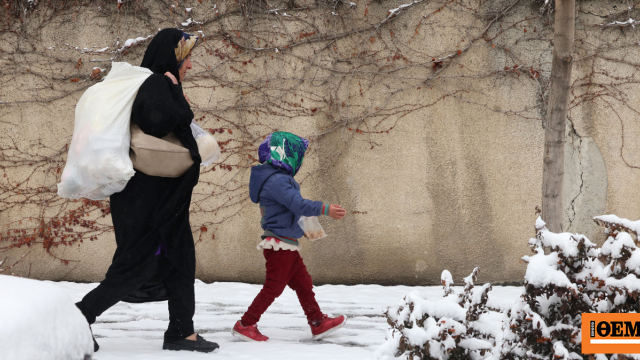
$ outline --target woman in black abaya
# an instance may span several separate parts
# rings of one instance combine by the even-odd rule
[[[174,350],[212,351],[218,348],[217,344],[206,340],[195,333],[192,319],[195,311],[194,285],[195,277],[195,249],[189,221],[189,209],[193,188],[197,184],[201,159],[190,126],[193,114],[183,92],[181,84],[187,70],[191,68],[190,53],[198,38],[176,29],[164,29],[157,34],[151,42],[140,65],[154,71],[141,86],[133,104],[131,122],[139,126],[144,133],[160,138],[172,131],[190,153],[195,164],[182,176],[177,178],[149,176],[137,170],[122,192],[114,194],[110,197],[112,216],[117,246],[112,262],[103,281],[83,298],[77,305],[91,325],[95,322],[96,317],[121,300],[137,302],[168,300],[169,316],[169,325],[164,337],[163,349]],[[94,339],[94,347],[97,352],[98,346]]]

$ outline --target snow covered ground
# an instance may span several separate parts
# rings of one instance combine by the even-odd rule
[[[151,359],[158,360],[181,359],[297,359],[327,359],[336,360],[373,359],[375,350],[384,342],[386,331],[389,327],[383,314],[387,307],[397,305],[405,294],[415,290],[428,299],[442,297],[443,291],[441,286],[425,287],[362,285],[351,286],[337,285],[325,285],[314,288],[319,303],[323,312],[335,315],[343,314],[350,317],[345,327],[334,334],[320,341],[312,341],[310,330],[294,292],[287,288],[268,310],[258,324],[260,331],[271,339],[266,343],[246,343],[231,336],[231,328],[244,312],[262,286],[240,283],[220,283],[206,284],[196,281],[196,313],[194,318],[196,330],[205,338],[220,344],[221,349],[212,354],[205,354],[165,351],[161,349],[163,334],[168,323],[168,314],[166,302],[139,304],[118,303],[102,315],[93,326],[93,331],[101,348],[93,357],[98,360],[126,359],[134,360]],[[489,306],[497,308],[510,307],[521,294],[522,288],[495,286],[489,294]],[[75,302],[98,284],[83,284],[64,282],[53,283],[64,290]]]

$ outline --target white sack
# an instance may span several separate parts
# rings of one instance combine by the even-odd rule
[[[130,140],[130,119],[133,103],[140,86],[152,74],[151,70],[121,62],[113,62],[111,70],[103,81],[87,89],[80,99],[76,107],[74,132],[68,153],[67,161],[58,188],[58,196],[75,199],[84,197],[93,200],[101,200],[123,190],[129,180],[135,173],[129,156]]]
[[[201,166],[208,166],[212,164],[218,159],[221,153],[221,150],[214,136],[200,127],[196,122],[192,120],[191,127],[192,133],[197,143],[199,153],[202,159]]]

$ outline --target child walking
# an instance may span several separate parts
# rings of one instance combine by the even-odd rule
[[[309,141],[287,132],[273,132],[260,146],[258,152],[260,165],[252,167],[249,186],[251,200],[260,205],[262,215],[261,224],[264,231],[258,249],[263,251],[266,261],[266,280],[262,289],[241,319],[235,325],[232,331],[234,336],[247,341],[267,341],[268,337],[261,334],[257,327],[257,323],[262,315],[277,297],[281,295],[287,285],[295,291],[306,316],[315,340],[325,337],[342,327],[346,322],[346,316],[331,318],[321,312],[312,289],[312,280],[298,252],[299,244],[297,239],[303,237],[303,231],[297,223],[301,216],[312,216],[327,215],[337,220],[345,216],[346,210],[337,205],[331,205],[305,199],[300,194],[300,187],[294,179],[302,163]]]

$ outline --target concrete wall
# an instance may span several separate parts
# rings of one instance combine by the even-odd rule
[[[96,82],[85,77],[95,65],[108,70],[110,57],[138,65],[147,43],[119,53],[82,53],[82,47],[115,47],[113,42],[153,34],[160,27],[179,26],[187,17],[207,22],[187,29],[206,33],[208,42],[194,50],[194,67],[184,85],[204,128],[223,129],[215,135],[221,143],[230,140],[223,153],[224,168],[204,169],[194,195],[191,221],[196,241],[197,276],[204,281],[261,281],[265,275],[262,254],[255,248],[260,234],[258,206],[248,200],[249,169],[263,135],[275,130],[292,131],[313,141],[299,176],[304,197],[343,205],[349,212],[343,220],[320,219],[329,237],[317,242],[302,241],[302,255],[316,283],[438,284],[443,268],[451,271],[456,282],[480,265],[480,282],[522,281],[525,267],[518,259],[529,252],[527,240],[534,235],[535,207],[541,204],[544,103],[551,63],[552,17],[533,3],[458,1],[428,1],[413,6],[377,29],[366,28],[382,21],[403,1],[357,2],[356,9],[313,2],[298,2],[299,9],[286,12],[304,21],[293,21],[283,15],[253,18],[250,23],[230,5],[188,1],[176,10],[166,3],[129,4],[119,11],[107,2],[60,10],[46,22],[46,9],[31,10],[21,25],[13,25],[34,37],[26,39],[10,32],[0,34],[0,46],[6,70],[0,73],[1,144],[6,181],[0,201],[0,227],[37,231],[39,217],[48,221],[80,205],[55,197],[56,167],[64,164],[64,146],[72,139],[74,106],[85,88]],[[596,27],[622,2],[579,1],[572,102],[567,129],[565,188],[566,230],[583,233],[600,244],[605,238],[590,217],[610,212],[636,221],[640,216],[636,201],[640,187],[638,142],[640,101],[637,29]],[[10,272],[25,276],[58,280],[101,281],[116,247],[108,218],[96,209],[85,218],[97,220],[97,240],[50,248],[52,256],[44,251],[41,242],[0,253],[5,266],[25,256]],[[282,41],[276,28],[284,34],[317,33],[338,34],[364,28],[332,42],[318,41],[273,51],[249,51],[238,54],[221,33],[243,37],[241,29],[251,29],[254,49],[258,40]],[[506,17],[494,18],[499,9],[508,9]],[[291,43],[314,39],[312,35],[295,38]],[[80,76],[81,82],[69,82],[71,76]],[[407,59],[386,60],[398,54]],[[182,6],[194,8],[187,16]]]

